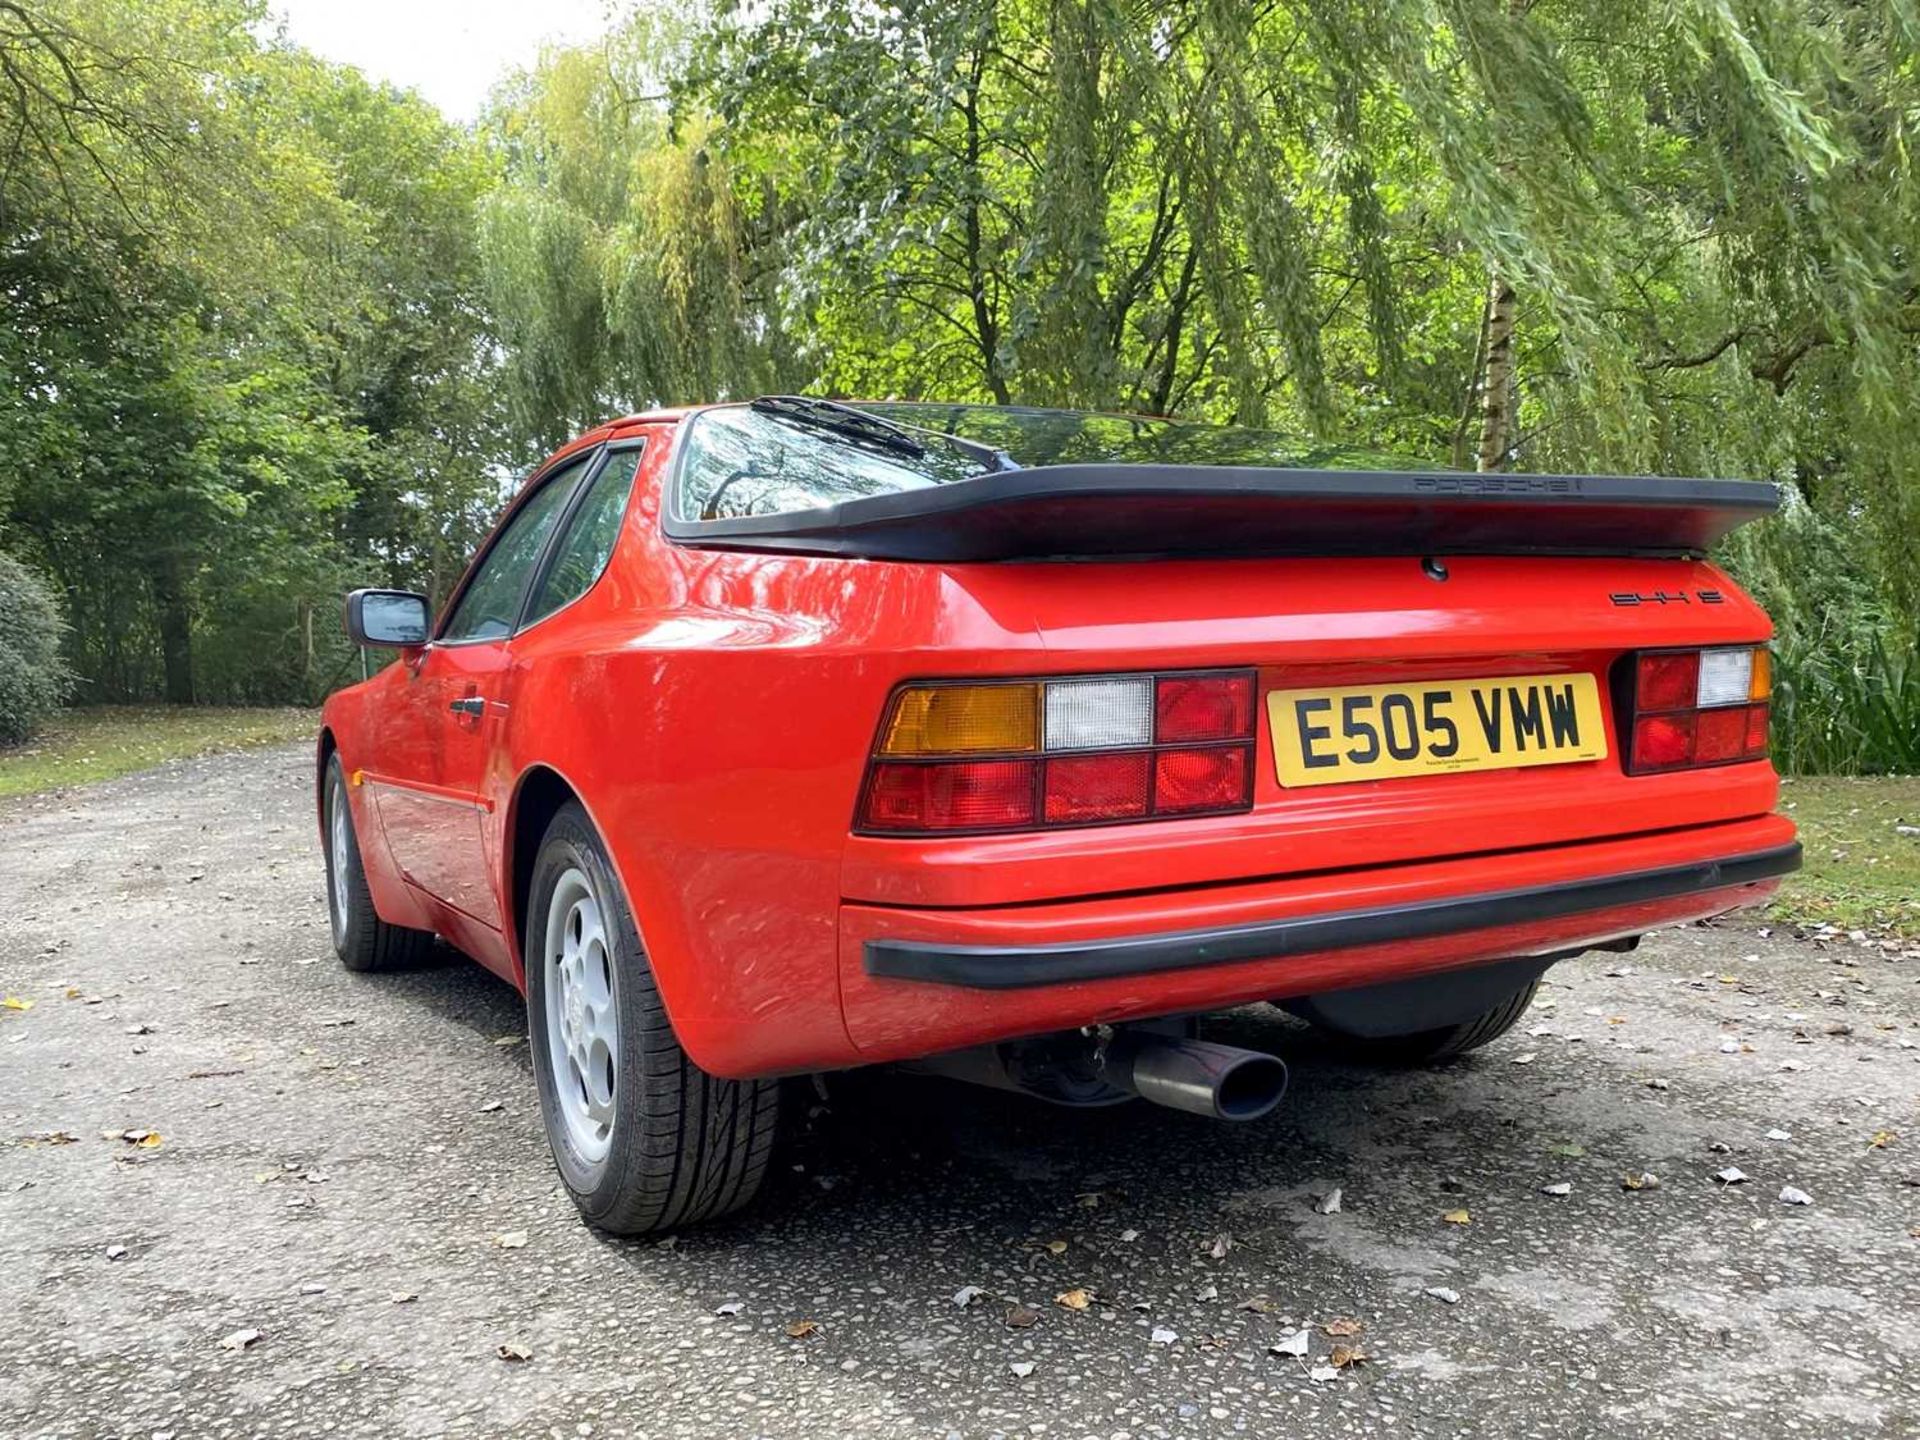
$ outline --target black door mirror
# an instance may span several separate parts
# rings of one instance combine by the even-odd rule
[[[418,593],[381,589],[360,589],[349,593],[346,602],[346,630],[355,644],[362,647],[413,648],[425,645],[429,639],[430,615],[426,598]]]

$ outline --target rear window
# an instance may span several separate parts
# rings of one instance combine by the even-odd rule
[[[1063,464],[1185,465],[1368,470],[1415,468],[1410,462],[1276,432],[1094,412],[1010,407],[881,402],[807,412],[802,401],[785,413],[764,403],[710,407],[688,420],[674,493],[673,517],[688,523],[802,512],[853,500],[953,483],[997,471]]]

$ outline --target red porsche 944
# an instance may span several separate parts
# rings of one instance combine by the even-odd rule
[[[1443,473],[1249,430],[1060,410],[770,398],[615,421],[567,446],[528,481],[436,620],[421,595],[368,589],[348,597],[351,636],[398,659],[325,705],[317,783],[335,947],[359,971],[400,965],[441,937],[524,990],[541,1107],[558,1168],[588,1222],[633,1233],[715,1217],[749,1201],[769,1167],[782,1076],[893,1061],[1086,1106],[1139,1098],[1231,1120],[1264,1115],[1285,1088],[1280,1059],[1198,1039],[1194,1016],[1272,1000],[1366,1056],[1436,1060],[1482,1045],[1513,1026],[1554,960],[1765,899],[1800,857],[1767,755],[1770,622],[1704,554],[1729,530],[1776,507],[1773,487],[1740,481]]]

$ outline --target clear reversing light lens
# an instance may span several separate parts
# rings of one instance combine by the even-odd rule
[[[1045,747],[1048,752],[1143,747],[1152,744],[1153,682],[1147,678],[1130,679],[1048,682],[1045,686]]]
[[[1696,707],[1705,708],[1746,703],[1750,697],[1753,683],[1754,650],[1743,648],[1703,650],[1700,654]]]

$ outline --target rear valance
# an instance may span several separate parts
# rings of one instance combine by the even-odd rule
[[[1008,470],[925,488],[875,495],[788,513],[665,522],[668,538],[690,546],[936,562],[1219,556],[1522,554],[1670,556],[1699,555],[1737,527],[1776,510],[1779,490],[1771,484],[1737,480],[1299,469],[1137,464],[1063,464]]]

